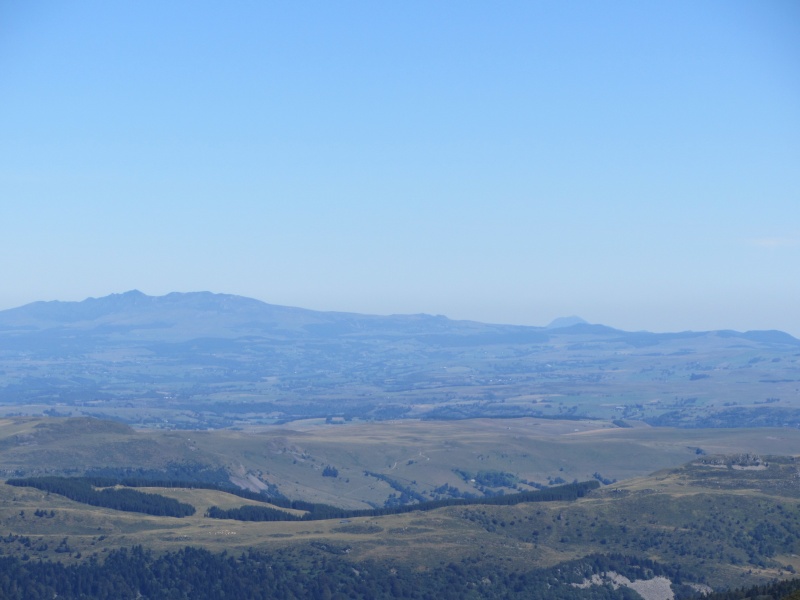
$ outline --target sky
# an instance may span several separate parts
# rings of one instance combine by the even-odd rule
[[[627,330],[779,329],[800,337],[800,4],[792,0],[538,1],[271,2],[2,0],[0,18],[0,310],[39,300],[78,300],[136,289],[151,295],[202,290],[253,297],[274,304],[371,314],[426,313],[487,322],[541,325],[567,314]]]

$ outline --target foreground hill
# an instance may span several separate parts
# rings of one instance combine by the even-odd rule
[[[728,589],[792,576],[800,564],[800,488],[797,483],[798,462],[792,457],[741,455],[703,456],[682,467],[659,471],[651,476],[603,487],[576,501],[524,503],[511,506],[471,505],[385,516],[306,522],[246,522],[206,518],[205,511],[211,506],[233,507],[260,503],[221,492],[201,489],[139,488],[192,505],[197,512],[182,518],[150,516],[87,506],[52,493],[0,484],[0,519],[7,533],[0,541],[3,554],[35,561],[58,559],[74,565],[105,558],[120,549],[140,545],[158,555],[191,546],[213,552],[226,551],[233,557],[246,553],[265,574],[270,560],[287,561],[304,573],[307,586],[318,581],[322,573],[367,573],[351,582],[364,584],[398,575],[398,590],[416,580],[413,573],[430,572],[431,589],[421,579],[415,584],[431,598],[450,576],[452,589],[476,598],[515,597],[538,590],[536,581],[553,587],[558,593],[547,597],[620,597],[669,598],[674,592],[686,597],[709,588]],[[146,559],[141,565],[140,578],[149,569]],[[372,597],[392,597],[388,591]],[[205,557],[209,565],[219,559]],[[176,571],[164,568],[162,576]]]
[[[204,292],[153,297],[134,291],[81,302],[39,302],[0,312],[0,407],[7,413],[105,416],[143,427],[200,428],[289,421],[303,418],[380,420],[394,418],[457,419],[475,417],[590,417],[685,427],[732,427],[755,423],[761,426],[800,425],[800,341],[780,331],[735,332],[731,331],[667,333],[626,332],[569,318],[545,328],[486,324],[426,315],[379,316],[315,311],[270,305],[249,298]]]
[[[329,589],[353,598],[348,586],[391,586],[391,579],[399,573],[396,589],[429,589],[428,597],[440,597],[448,579],[456,597],[495,598],[542,594],[537,585],[557,585],[562,598],[623,597],[668,598],[663,593],[695,594],[705,584],[719,590],[789,577],[800,567],[800,463],[777,452],[800,455],[800,431],[792,429],[704,430],[613,426],[605,422],[522,418],[349,424],[307,427],[263,427],[249,431],[176,432],[136,430],[122,423],[83,418],[14,418],[0,422],[0,458],[6,477],[60,475],[104,477],[102,486],[139,478],[134,491],[158,496],[148,506],[171,503],[183,510],[167,517],[89,505],[78,495],[0,484],[0,553],[23,561],[4,565],[4,572],[34,579],[44,577],[22,565],[55,560],[95,569],[91,560],[135,561],[139,578],[163,576],[172,560],[187,567],[201,559],[207,568],[241,573],[281,572],[288,565],[305,565],[306,585],[324,572],[347,581]],[[351,508],[406,506],[410,513],[308,521],[249,522],[206,517],[214,506],[224,515],[243,516],[242,506],[268,507],[287,498]],[[524,503],[514,505],[474,504],[414,512],[415,503],[448,498],[482,498],[552,487],[562,480],[604,482],[600,488],[575,501]],[[151,556],[114,553],[136,545],[155,553]],[[112,576],[104,570],[77,576],[81,581]],[[214,553],[252,557],[234,564]],[[429,572],[431,589],[413,574]],[[203,549],[204,554],[181,554],[186,546]],[[141,580],[117,573],[128,587]],[[354,572],[369,573],[362,578],[348,579]],[[303,504],[289,513],[302,517]]]

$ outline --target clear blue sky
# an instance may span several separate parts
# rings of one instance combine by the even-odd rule
[[[136,288],[149,294],[204,290],[245,295],[273,303],[320,309],[386,314],[423,312],[480,321],[541,325],[566,314],[630,330],[781,329],[800,337],[800,5],[795,0],[627,2],[551,1],[257,2],[53,1],[3,0],[0,11],[0,309],[38,300],[78,300]]]

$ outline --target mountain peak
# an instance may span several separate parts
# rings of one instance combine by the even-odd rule
[[[581,318],[573,315],[574,316],[560,317],[555,319],[549,323],[546,327],[548,329],[557,329],[569,327],[576,325],[588,324],[588,322]]]

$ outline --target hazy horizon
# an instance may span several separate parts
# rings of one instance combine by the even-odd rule
[[[624,331],[635,332],[640,331],[654,333],[678,333],[690,331],[700,332],[705,331],[714,331],[710,329],[672,330],[660,330],[644,328],[638,329],[627,329],[623,327],[617,327],[614,323],[597,322],[584,319],[581,315],[571,314],[564,314],[556,316],[546,322],[538,323],[516,323],[504,321],[491,321],[465,318],[461,319],[444,314],[422,311],[414,313],[364,313],[356,311],[325,309],[327,308],[314,308],[306,306],[284,305],[272,302],[268,300],[224,292],[216,292],[208,290],[193,290],[185,292],[169,292],[165,294],[149,294],[137,289],[133,289],[120,292],[115,292],[102,296],[90,296],[76,300],[64,300],[58,299],[34,301],[17,306],[5,308],[0,308],[0,312],[16,308],[20,308],[32,303],[43,302],[81,302],[87,300],[94,300],[115,295],[122,295],[133,292],[138,292],[150,297],[162,297],[169,294],[178,293],[207,293],[223,295],[231,295],[260,301],[271,305],[325,312],[334,312],[346,314],[361,314],[379,316],[414,315],[424,314],[429,316],[444,317],[453,320],[473,321],[493,325],[515,325],[547,328],[555,322],[577,319],[592,325],[601,325]],[[717,330],[732,330],[745,332],[750,330],[736,330],[728,326]],[[790,334],[791,332],[780,330]]]
[[[628,331],[739,330],[776,329],[800,337],[800,24],[800,7],[792,2],[508,3],[299,4],[131,3],[80,2],[34,4],[13,0],[0,7],[0,141],[0,218],[7,227],[0,241],[3,270],[0,310],[40,300],[74,301],[137,289],[149,295],[206,290],[317,310],[380,314],[442,314],[453,319],[540,326],[568,314]]]

